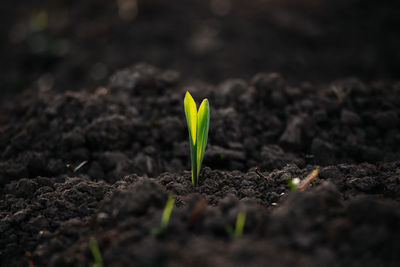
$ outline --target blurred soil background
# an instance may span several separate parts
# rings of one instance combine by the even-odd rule
[[[218,0],[165,1],[159,0],[92,0],[76,1],[54,0],[42,1],[20,0],[4,3],[0,9],[0,96],[3,100],[26,89],[48,90],[52,88],[59,90],[79,90],[105,84],[108,76],[116,70],[141,62],[145,62],[164,69],[175,69],[186,83],[192,84],[197,82],[216,83],[231,77],[248,78],[258,72],[281,72],[289,82],[309,81],[315,83],[323,83],[355,75],[365,81],[398,79],[400,75],[400,1],[387,1],[341,0],[337,1],[319,0],[256,0],[252,1]]]

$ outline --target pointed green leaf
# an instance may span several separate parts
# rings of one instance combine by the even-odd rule
[[[195,102],[193,98],[189,92],[187,91],[185,96],[184,103],[185,112],[189,131],[189,135],[191,136],[191,139],[193,146],[196,142],[196,135],[197,127],[196,129],[197,121],[197,107]]]
[[[237,216],[236,223],[235,231],[233,236],[237,238],[242,236],[245,224],[246,218],[246,213],[242,211],[240,211]]]
[[[198,177],[203,159],[204,158],[204,154],[207,143],[209,127],[210,116],[209,107],[209,103],[207,99],[204,99],[201,104],[197,115],[197,130],[196,147],[197,153],[196,157],[197,163],[197,177]]]
[[[97,267],[102,267],[104,266],[101,253],[97,240],[93,237],[91,237],[89,242],[89,246],[92,253],[94,259],[94,263],[90,266]]]
[[[188,91],[187,91],[185,96],[184,103],[185,114],[186,116],[189,134],[189,139],[191,156],[192,170],[192,181],[193,185],[197,184],[198,177],[197,172],[198,167],[197,166],[197,154],[196,145],[197,119],[197,108],[196,104],[194,100]]]
[[[175,201],[175,197],[172,195],[170,195],[168,199],[165,207],[163,213],[161,221],[161,228],[166,229],[168,225],[170,218],[172,210],[174,206]]]

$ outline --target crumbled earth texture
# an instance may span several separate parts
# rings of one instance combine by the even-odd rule
[[[399,146],[400,83],[365,83],[357,79],[338,80],[322,88],[307,83],[291,87],[279,73],[258,73],[249,80],[229,79],[216,86],[194,86],[190,91],[197,100],[207,97],[211,104],[211,120],[208,146],[198,188],[191,185],[188,139],[183,107],[184,90],[180,84],[179,74],[169,70],[161,70],[145,64],[139,64],[116,72],[111,76],[107,85],[86,92],[28,91],[3,107],[0,119],[1,166],[0,171],[0,266],[87,266],[94,262],[89,242],[93,237],[99,245],[105,266],[306,266],[398,266],[400,262],[400,160]],[[167,198],[172,194],[177,197],[168,228],[160,235],[155,236]],[[288,180],[295,178],[303,180],[318,167],[319,173],[302,192],[288,187]],[[246,212],[243,237],[234,238],[228,230],[235,227],[237,213]],[[73,169],[87,160],[78,170]]]
[[[400,37],[398,33],[400,14],[399,1],[328,0],[308,1],[271,0],[267,1],[211,0],[164,1],[160,0],[125,0],[41,1],[22,0],[6,3],[0,10],[0,267],[91,266],[95,263],[94,243],[98,245],[105,266],[199,266],[398,267],[400,263]],[[198,103],[205,97],[210,100],[211,118],[208,142],[198,187],[192,186],[188,134],[182,100],[187,89]],[[160,231],[160,225],[166,203],[171,194],[176,197],[167,229]],[[234,236],[238,214],[246,214],[243,235]],[[300,179],[298,190],[292,183]]]
[[[30,91],[2,110],[0,137],[1,152],[0,157],[0,185],[22,177],[33,178],[40,176],[48,177],[71,174],[66,165],[78,166],[81,162],[88,161],[80,170],[93,178],[112,183],[131,173],[156,177],[163,172],[180,170],[189,168],[187,127],[183,107],[183,96],[185,92],[179,84],[179,75],[172,71],[163,71],[151,66],[141,64],[117,72],[111,76],[108,86],[97,88],[89,92],[76,92]],[[356,79],[338,81],[324,88],[306,84],[290,87],[278,73],[258,73],[251,80],[230,79],[215,87],[207,86],[189,88],[196,99],[208,98],[211,104],[211,118],[208,146],[204,164],[213,169],[236,170],[244,171],[257,166],[262,170],[272,170],[293,162],[302,169],[309,164],[326,165],[342,163],[389,162],[400,158],[400,84],[378,83],[366,84]]]

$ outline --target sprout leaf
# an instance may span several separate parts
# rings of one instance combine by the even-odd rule
[[[200,106],[199,111],[197,117],[198,124],[197,125],[197,137],[196,141],[197,141],[196,145],[197,151],[197,177],[199,174],[200,170],[203,159],[206,146],[208,138],[209,124],[210,117],[209,110],[209,104],[207,99],[204,99],[201,105]]]
[[[184,102],[184,106],[187,122],[189,135],[190,149],[192,168],[192,184],[196,186],[198,183],[198,179],[208,139],[208,135],[210,119],[209,103],[207,99],[203,100],[197,113],[197,105],[192,97],[189,92],[186,92]]]
[[[153,229],[152,228],[151,234],[155,236],[159,236],[164,234],[168,227],[169,222],[172,211],[174,206],[175,200],[175,196],[171,195],[170,195],[166,203],[162,216],[161,220],[160,227]]]

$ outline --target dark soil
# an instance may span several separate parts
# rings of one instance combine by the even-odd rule
[[[90,92],[72,92],[58,93],[50,91],[27,94],[19,98],[18,103],[5,110],[6,118],[2,118],[0,143],[4,148],[0,158],[0,185],[21,177],[52,176],[68,174],[67,163],[75,166],[84,161],[90,162],[82,170],[94,179],[113,182],[130,173],[157,177],[161,172],[182,170],[189,167],[187,131],[182,105],[182,97],[184,93],[174,72],[164,71],[145,65],[139,65],[132,68],[120,71],[113,75],[107,88],[99,88]],[[355,79],[338,82],[326,88],[317,88],[307,84],[292,88],[277,73],[259,74],[254,76],[249,82],[239,79],[227,80],[218,87],[196,87],[190,89],[197,100],[207,96],[211,102],[212,113],[208,147],[204,165],[213,168],[245,171],[256,166],[263,170],[271,170],[284,167],[288,163],[294,163],[303,169],[307,164],[324,165],[343,163],[384,162],[400,159],[400,120],[400,84],[365,84]]]
[[[219,265],[238,266],[243,265],[260,266],[267,262],[274,266],[397,266],[400,260],[398,255],[400,214],[397,202],[387,199],[399,199],[399,179],[390,170],[399,169],[399,164],[389,164],[375,165],[365,164],[323,168],[315,187],[305,192],[288,192],[286,182],[287,177],[306,175],[306,171],[292,165],[280,170],[260,175],[251,171],[247,173],[216,171],[205,168],[202,176],[203,180],[198,188],[192,188],[189,172],[161,175],[157,180],[130,175],[112,185],[101,182],[94,183],[85,178],[65,178],[56,180],[47,178],[22,179],[5,187],[5,196],[2,200],[2,210],[10,210],[1,223],[4,266],[12,266],[21,260],[25,251],[33,251],[32,261],[39,266],[76,266],[90,262],[92,258],[88,249],[89,236],[97,236],[106,266],[150,266],[177,265],[214,266]],[[158,224],[168,193],[177,194],[177,203],[167,233],[160,239],[149,234]],[[244,238],[231,240],[226,231],[226,226],[234,224],[236,213],[244,210],[247,214]],[[204,206],[203,198],[209,203]],[[382,185],[384,178],[388,181]]]
[[[0,18],[2,64],[0,82],[6,89],[1,92],[0,123],[0,266],[89,266],[94,262],[88,240],[96,239],[106,266],[400,266],[400,90],[399,63],[397,24],[399,17],[398,3],[370,1],[300,1],[296,4],[286,1],[266,1],[255,4],[231,1],[232,7],[226,15],[211,10],[209,1],[164,2],[155,0],[138,2],[139,12],[133,20],[125,21],[119,16],[116,2],[99,0],[68,4],[63,1],[19,1],[2,8],[6,11]],[[189,148],[183,101],[185,90],[189,90],[196,100],[209,98],[211,111],[209,139],[198,188],[191,185]],[[151,232],[158,227],[167,198],[172,194],[177,197],[169,225],[163,235],[155,236]],[[287,181],[294,178],[304,179],[318,167],[320,172],[305,190],[291,190]],[[246,214],[243,237],[233,238],[226,229],[235,225],[237,214],[243,210]],[[43,28],[39,19],[44,9],[49,15],[49,23]],[[18,35],[21,24],[32,28],[22,37]],[[57,44],[68,48],[63,55],[56,48]],[[64,17],[68,17],[66,24],[57,25]],[[144,61],[163,67],[159,68],[137,61]],[[44,39],[47,49],[39,49]],[[84,162],[77,171],[72,170]],[[239,78],[225,79],[233,75]]]
[[[188,266],[244,265],[259,266],[267,262],[274,266],[397,266],[400,262],[397,251],[400,247],[400,166],[399,157],[400,137],[399,130],[400,85],[380,83],[366,84],[355,79],[337,82],[326,88],[319,88],[308,84],[290,87],[278,73],[257,74],[249,81],[237,79],[224,81],[219,87],[195,87],[190,90],[197,100],[207,96],[211,104],[210,138],[199,187],[192,187],[189,168],[187,132],[182,105],[183,92],[175,72],[159,70],[146,64],[117,72],[110,78],[109,86],[88,92],[31,92],[19,97],[17,103],[3,109],[8,116],[1,118],[1,143],[4,148],[1,157],[1,264],[5,266],[34,265],[69,266],[85,265],[93,261],[88,247],[90,236],[98,240],[106,266],[148,266],[175,265]],[[177,195],[177,201],[168,230],[162,238],[151,235],[151,230],[157,227],[168,194]],[[295,177],[304,178],[318,165],[322,166],[318,177],[306,192],[291,192],[286,181]],[[238,211],[245,211],[247,215],[244,237],[233,241],[226,231],[227,225],[233,225]],[[83,161],[89,161],[73,175],[65,164],[76,166]]]

